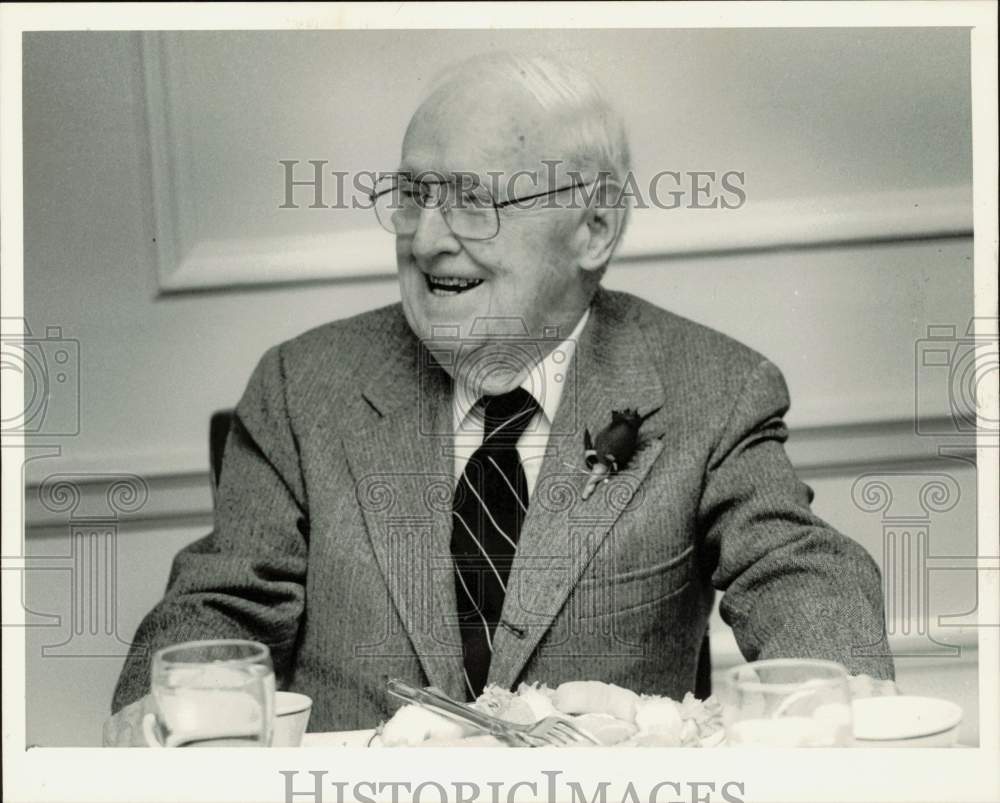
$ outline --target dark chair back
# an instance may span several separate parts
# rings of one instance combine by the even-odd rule
[[[699,655],[696,672],[695,687],[694,693],[697,698],[703,700],[712,694],[712,676],[709,638],[706,633],[703,641]]]
[[[209,452],[213,494],[218,486],[221,474],[223,459],[227,438],[232,425],[234,411],[230,409],[218,411],[212,414],[210,419],[209,442]]]

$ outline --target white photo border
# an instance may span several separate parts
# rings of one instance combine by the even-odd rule
[[[715,782],[713,801],[728,780],[743,783],[740,799],[776,801],[913,800],[997,800],[997,752],[1000,747],[1000,705],[998,695],[1000,628],[983,627],[980,638],[980,748],[960,750],[739,751],[617,749],[595,761],[594,751],[400,750],[395,752],[317,749],[271,750],[253,754],[252,763],[241,750],[178,751],[48,748],[25,750],[24,629],[12,625],[3,632],[3,799],[25,801],[285,801],[284,771],[297,771],[296,789],[302,789],[310,770],[327,772],[326,780],[358,781],[505,780],[507,791],[518,781],[545,782],[543,772],[559,770],[591,791],[599,781],[614,780],[606,799],[621,800],[627,780],[648,789],[661,780],[685,784],[681,795],[660,800],[691,799],[691,782]],[[745,27],[958,26],[970,28],[972,47],[976,316],[997,318],[997,12],[994,3],[726,3],[685,4],[607,3],[579,4],[250,4],[238,7],[221,4],[8,4],[0,8],[2,192],[2,316],[19,317],[23,307],[21,117],[21,33],[34,30],[91,30],[503,27]],[[998,449],[979,448],[979,555],[997,554]],[[20,541],[22,521],[21,450],[16,440],[4,438],[2,495],[4,556],[11,539]],[[980,610],[1000,611],[997,572],[983,572],[979,578]],[[14,622],[22,608],[15,584],[3,583],[4,622]],[[18,382],[4,382],[4,399],[22,399]],[[338,800],[335,785],[326,785],[323,800]],[[985,415],[997,421],[997,398]],[[17,565],[4,559],[5,578]],[[439,799],[430,788],[422,799]],[[523,789],[514,799],[532,799]],[[314,798],[298,795],[295,803]]]

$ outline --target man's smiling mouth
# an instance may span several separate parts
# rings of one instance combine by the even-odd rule
[[[483,279],[470,279],[458,277],[432,276],[425,274],[425,280],[431,293],[437,296],[451,296],[460,294],[479,286],[483,283]]]

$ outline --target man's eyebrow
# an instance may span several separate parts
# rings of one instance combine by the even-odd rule
[[[484,175],[474,171],[443,171],[430,168],[417,170],[404,163],[389,175],[415,182],[435,184],[462,181],[462,186],[467,188],[484,187],[489,188],[491,184],[491,179],[495,179],[497,174],[488,172]]]

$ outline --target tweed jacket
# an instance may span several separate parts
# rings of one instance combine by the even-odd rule
[[[606,680],[638,691],[679,697],[693,688],[698,657],[716,589],[722,592],[721,611],[747,660],[793,656],[836,659],[854,672],[892,678],[893,667],[886,648],[878,568],[863,549],[810,512],[811,490],[797,479],[783,449],[788,393],[780,371],[765,358],[728,337],[623,293],[600,290],[572,361],[510,574],[501,623],[495,634],[489,681],[510,688],[522,681]],[[465,697],[450,548],[453,438],[450,379],[412,334],[398,304],[316,328],[265,353],[239,403],[225,452],[212,533],[176,556],[165,597],[141,622],[115,692],[114,711],[148,691],[149,655],[160,646],[191,639],[244,636],[270,644],[280,687],[303,692],[314,699],[310,731],[370,728],[396,708],[383,690],[389,675]],[[583,429],[595,433],[610,423],[610,412],[628,407],[659,411],[641,425],[638,449],[627,467],[583,501]]]

